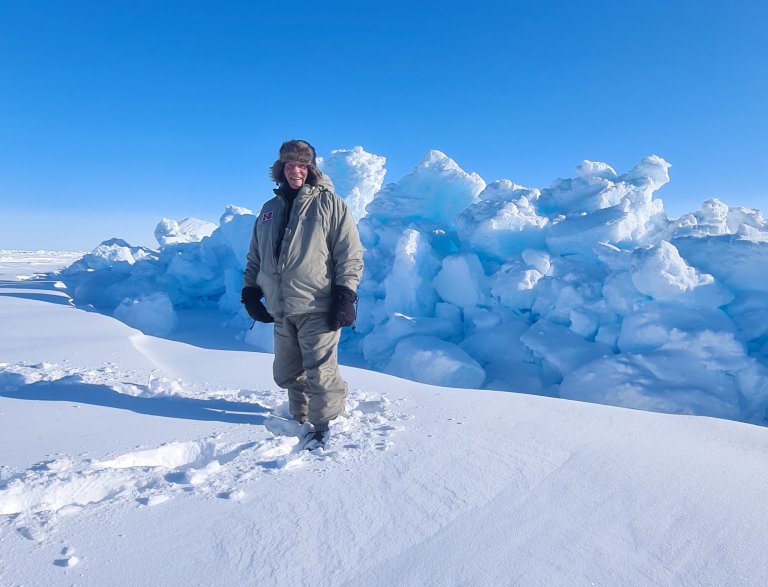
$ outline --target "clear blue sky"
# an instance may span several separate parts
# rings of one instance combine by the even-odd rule
[[[271,194],[267,173],[282,139],[302,137],[313,143],[320,154],[358,145],[388,158],[388,181],[396,181],[418,164],[427,149],[439,149],[488,180],[507,178],[528,186],[545,187],[556,177],[570,177],[582,159],[600,160],[624,172],[645,155],[658,154],[672,163],[672,182],[659,193],[672,217],[694,209],[706,198],[718,197],[730,204],[768,209],[768,40],[768,3],[761,1],[674,0],[554,2],[548,0],[468,1],[284,1],[0,0],[0,248],[89,249],[115,235],[137,244],[155,245],[152,232],[160,217],[217,219],[227,203],[256,208]]]

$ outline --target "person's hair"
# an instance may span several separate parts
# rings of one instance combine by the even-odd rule
[[[284,173],[286,163],[293,162],[307,165],[307,176],[306,183],[310,185],[317,185],[323,176],[322,172],[317,168],[316,157],[316,153],[314,147],[306,141],[296,139],[287,141],[281,145],[278,158],[272,166],[270,172],[271,177],[274,182],[278,184],[286,183],[286,179]]]

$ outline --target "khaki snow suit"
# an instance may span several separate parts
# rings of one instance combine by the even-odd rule
[[[274,379],[278,385],[288,390],[291,414],[298,419],[308,418],[318,430],[327,428],[329,421],[344,413],[347,386],[338,371],[337,350],[340,332],[330,331],[329,324],[333,285],[342,285],[356,292],[362,275],[363,265],[363,251],[354,219],[343,200],[331,191],[333,186],[324,176],[317,186],[302,185],[291,207],[279,189],[275,189],[276,197],[265,203],[256,219],[244,275],[244,286],[259,286],[265,294],[267,311],[274,317],[275,358],[273,366]]]

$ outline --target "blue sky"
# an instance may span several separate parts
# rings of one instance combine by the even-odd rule
[[[439,149],[488,181],[505,177],[527,186],[546,187],[556,177],[570,177],[582,159],[605,161],[622,173],[649,153],[670,161],[672,182],[659,193],[672,217],[694,209],[707,197],[765,210],[768,203],[768,48],[763,29],[768,21],[767,3],[672,0],[557,2],[547,0],[474,2],[252,1],[71,1],[0,0],[0,248],[90,249],[106,238],[121,236],[133,244],[155,245],[152,232],[160,217],[217,219],[227,203],[256,208],[272,193],[267,172],[283,139],[305,137],[322,153],[358,145],[388,158],[387,181],[396,181],[417,165],[428,149]]]

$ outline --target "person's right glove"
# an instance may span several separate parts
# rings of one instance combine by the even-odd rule
[[[260,287],[247,286],[242,289],[241,296],[241,303],[243,303],[249,316],[256,321],[266,323],[273,323],[274,319],[267,311],[261,300],[263,293]]]
[[[332,295],[332,303],[329,315],[329,325],[332,331],[336,331],[343,327],[350,326],[355,322],[356,316],[356,312],[354,304],[357,299],[357,294],[346,286],[334,285]]]

